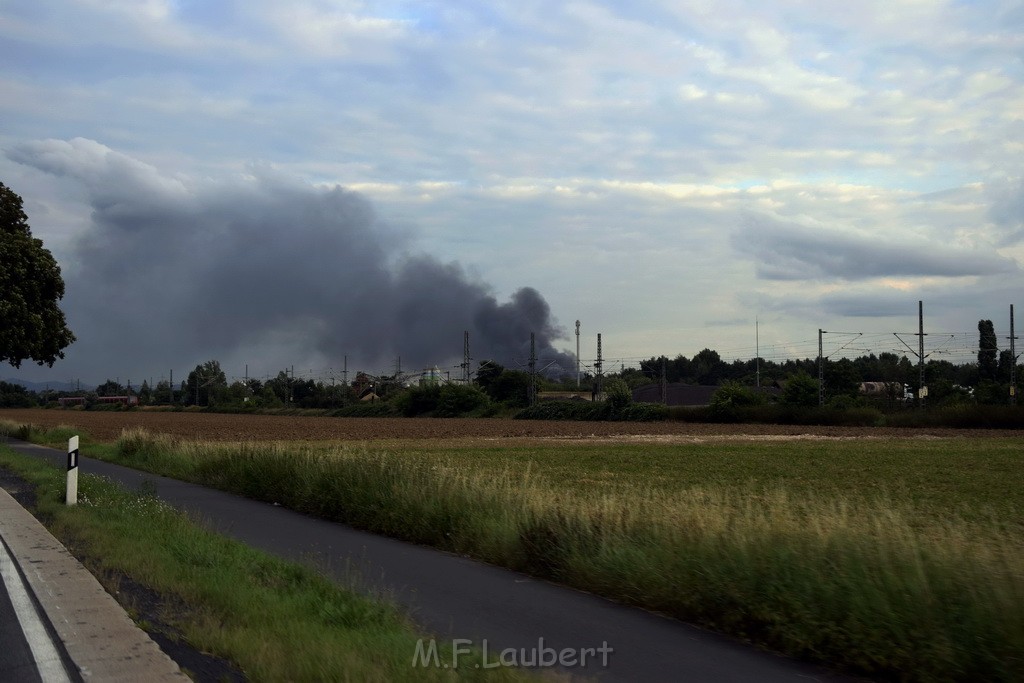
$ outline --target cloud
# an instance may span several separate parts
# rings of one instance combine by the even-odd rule
[[[50,140],[21,145],[9,154],[21,163],[86,184],[93,210],[90,227],[78,240],[73,259],[80,264],[68,275],[68,315],[94,372],[190,365],[208,358],[289,364],[289,357],[255,358],[286,341],[291,360],[341,364],[343,354],[372,368],[391,367],[399,356],[405,369],[461,361],[463,332],[469,330],[475,358],[492,358],[506,364],[526,363],[530,332],[537,333],[537,354],[571,368],[572,360],[551,345],[565,333],[553,322],[547,303],[537,290],[523,286],[506,302],[499,302],[488,285],[467,275],[461,265],[416,252],[412,236],[381,221],[366,198],[339,187],[319,188],[257,169],[248,177],[218,182],[187,178],[170,178],[154,168],[90,140]]]
[[[990,190],[991,195],[990,216],[996,227],[1000,245],[1005,246],[1017,244],[1024,241],[1024,182],[1017,180],[994,183]]]
[[[862,280],[887,276],[942,277],[986,276],[1018,271],[1017,263],[990,250],[979,249],[968,251],[922,241],[916,242],[905,239],[882,239],[872,236],[777,222],[767,218],[750,218],[746,225],[735,233],[732,242],[738,252],[754,260],[758,277],[767,280]]]

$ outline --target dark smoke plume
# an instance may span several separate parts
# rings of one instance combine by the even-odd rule
[[[497,301],[486,284],[468,276],[458,264],[410,252],[411,236],[380,221],[365,198],[340,188],[318,188],[265,174],[229,183],[199,183],[163,176],[151,167],[88,140],[32,142],[9,153],[13,159],[57,175],[75,178],[86,186],[92,210],[91,227],[77,243],[74,262],[65,268],[68,294],[65,308],[81,342],[68,353],[102,377],[124,371],[151,372],[174,366],[181,368],[212,358],[230,362],[265,362],[277,369],[290,362],[318,362],[339,367],[344,353],[354,368],[390,368],[400,355],[403,370],[461,362],[464,330],[470,332],[473,358],[492,359],[515,368],[528,360],[530,332],[536,333],[538,357],[558,360],[567,372],[575,359],[552,348],[552,341],[566,336],[552,320],[547,302],[532,288],[519,289],[505,304]]]

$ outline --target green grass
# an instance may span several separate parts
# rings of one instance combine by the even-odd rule
[[[163,596],[163,619],[196,648],[232,661],[253,681],[299,681],[354,680],[364,681],[480,679],[484,674],[472,665],[480,660],[478,654],[460,659],[458,672],[411,666],[419,634],[388,604],[349,593],[308,567],[280,560],[208,531],[150,495],[129,492],[102,478],[85,474],[80,481],[80,504],[72,509],[63,505],[64,472],[0,446],[0,466],[14,470],[37,487],[39,513],[57,537],[85,556],[91,571],[115,584],[119,575],[126,575]],[[488,670],[488,680],[517,680],[521,674],[510,670]],[[440,661],[451,661],[450,649],[439,643]]]
[[[734,634],[790,654],[880,676],[919,681],[1024,680],[1024,476],[1020,439],[892,439],[663,443],[553,442],[549,445],[483,447],[417,443],[385,449],[359,445],[190,443],[133,430],[124,433],[116,445],[91,450],[129,465],[170,474],[394,536],[474,556]]]

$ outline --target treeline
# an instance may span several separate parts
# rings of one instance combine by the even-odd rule
[[[320,409],[349,414],[443,415],[464,414],[480,415],[514,411],[534,405],[543,392],[580,391],[592,398],[605,398],[610,387],[625,387],[627,392],[645,384],[676,383],[723,387],[737,399],[736,388],[775,388],[762,397],[767,401],[803,405],[825,404],[835,408],[863,406],[862,383],[883,383],[886,391],[883,397],[890,407],[905,402],[904,387],[914,398],[921,394],[921,368],[906,356],[887,352],[823,361],[820,392],[818,359],[808,358],[778,362],[762,359],[724,361],[715,350],[706,348],[690,358],[683,355],[654,357],[641,361],[638,368],[623,369],[597,377],[586,373],[579,384],[575,375],[556,379],[507,368],[491,360],[481,361],[470,384],[442,381],[439,377],[375,376],[358,371],[351,383],[325,382],[295,376],[293,371],[283,369],[274,377],[230,382],[216,359],[197,365],[176,387],[164,379],[151,387],[147,381],[136,387],[108,380],[89,393],[32,392],[17,384],[0,382],[0,407],[29,407],[55,404],[60,397],[75,396],[88,408],[119,409],[126,405],[106,402],[112,397],[128,397],[124,404],[147,406],[160,405],[178,408],[197,406],[218,410]],[[956,364],[943,360],[927,359],[924,376],[928,406],[972,405],[1005,405],[1024,388],[1024,373],[1009,350],[999,350],[991,321],[980,320],[977,362]]]
[[[745,386],[783,386],[793,378],[808,376],[814,380],[816,392],[819,367],[817,358],[794,359],[778,362],[762,359],[723,361],[715,350],[705,349],[691,358],[680,355],[674,358],[656,357],[641,361],[639,370],[627,370],[619,375],[633,387],[659,381],[718,386],[733,382]],[[1009,351],[993,352],[990,347],[979,352],[979,363],[956,364],[943,360],[927,360],[925,364],[925,383],[929,402],[940,405],[953,403],[974,402],[984,404],[1004,404],[1009,401],[1012,358]],[[854,358],[827,359],[823,363],[823,383],[826,400],[842,396],[858,397],[862,383],[877,382],[906,386],[916,396],[920,387],[920,366],[903,355],[885,352],[876,355],[872,353]],[[1024,386],[1024,374],[1018,364],[1016,375],[1016,395]]]

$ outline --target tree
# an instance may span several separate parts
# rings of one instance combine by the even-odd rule
[[[64,315],[58,305],[64,294],[64,284],[59,267],[50,252],[44,248],[41,240],[33,238],[23,209],[22,198],[0,182],[0,362],[7,362],[18,368],[25,359],[52,367],[56,360],[64,357],[63,349],[75,341],[75,337],[66,324]]]
[[[826,393],[829,399],[840,396],[847,396],[851,398],[857,398],[860,390],[860,379],[853,361],[846,358],[841,358],[836,361],[829,361],[825,364],[824,375]]]
[[[978,362],[980,379],[994,381],[998,375],[998,350],[996,337],[992,320],[980,320],[978,324],[979,336]]]
[[[122,396],[126,394],[126,389],[116,381],[107,379],[105,382],[97,387],[95,393],[99,396]]]
[[[485,391],[492,385],[505,370],[504,366],[492,360],[486,360],[480,362],[475,378],[475,383]]]
[[[818,381],[802,370],[788,377],[782,395],[782,402],[788,405],[807,406],[815,406],[819,404],[818,388]]]
[[[217,390],[228,387],[226,376],[217,360],[211,360],[195,367],[189,374],[182,387],[184,393],[183,398],[186,403],[198,405],[210,405],[210,395]]]
[[[716,351],[706,348],[694,356],[692,363],[696,380],[698,384],[705,385],[714,385],[718,384],[725,367],[725,365]]]
[[[710,407],[712,412],[723,417],[735,417],[739,409],[763,404],[767,401],[764,396],[751,388],[731,380],[723,383],[714,393],[711,398]]]
[[[631,405],[633,401],[632,392],[627,382],[620,378],[616,377],[611,377],[605,382],[604,389],[606,400],[612,411],[617,413]]]

